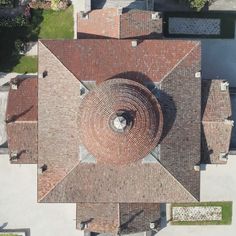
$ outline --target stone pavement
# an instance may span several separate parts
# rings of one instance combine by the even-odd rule
[[[30,229],[30,236],[82,236],[84,232],[76,230],[76,204],[49,204],[37,203],[37,165],[10,165],[8,155],[0,155],[0,184],[1,188],[0,193],[0,227],[3,226],[3,230],[14,229]]]
[[[236,9],[236,1],[234,0],[216,0],[216,1],[212,3],[209,7],[209,10],[215,10],[230,11],[235,11]]]

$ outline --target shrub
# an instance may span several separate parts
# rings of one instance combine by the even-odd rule
[[[25,26],[27,24],[27,20],[25,16],[21,15],[20,15],[15,18],[7,17],[0,17],[0,27],[18,27]]]
[[[204,7],[207,2],[209,2],[209,0],[190,0],[190,4],[192,8],[194,8],[199,11]]]

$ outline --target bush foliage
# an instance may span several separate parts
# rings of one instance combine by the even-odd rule
[[[204,7],[207,2],[209,2],[209,0],[190,0],[191,7],[194,8],[199,11],[200,10]]]

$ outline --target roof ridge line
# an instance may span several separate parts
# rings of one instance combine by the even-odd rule
[[[183,188],[184,188],[185,191],[193,198],[197,201],[199,201],[190,191],[186,189],[182,183],[180,183],[180,181],[174,177],[170,171],[160,162],[162,161],[158,161],[158,162],[161,166],[166,172],[168,174]]]
[[[71,69],[70,71],[64,63],[62,63],[62,61],[51,51],[53,50],[51,50],[46,46],[48,45],[43,44],[41,40],[39,40],[39,44],[40,42],[41,44],[42,45],[51,52],[51,53],[54,57],[61,65],[65,67],[67,71],[81,83],[85,88],[89,90],[85,84],[78,78],[77,78],[73,72],[71,72]],[[71,39],[74,41],[79,40],[77,39],[73,39],[75,40]],[[59,41],[57,40],[50,40],[53,41]]]
[[[216,121],[210,121],[202,120],[203,125],[205,123],[225,123],[227,126],[227,122],[226,124],[224,120]],[[229,123],[228,125],[230,125]]]
[[[168,76],[169,75],[185,60],[200,44],[200,42],[197,42],[188,53],[184,55],[181,59],[182,60],[179,60],[167,74],[163,76],[163,78],[158,82],[160,83],[164,81]]]
[[[37,198],[38,202],[40,202],[45,198],[46,198],[47,195],[58,186],[58,184],[62,182],[79,164],[79,161],[75,166],[71,168],[61,180],[57,181],[55,185],[46,193],[39,199],[38,200]],[[38,179],[38,174],[37,177]]]

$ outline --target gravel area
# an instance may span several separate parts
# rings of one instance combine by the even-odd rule
[[[222,207],[217,206],[201,207],[196,206],[194,207],[173,207],[172,210],[173,221],[211,221],[222,220]]]

